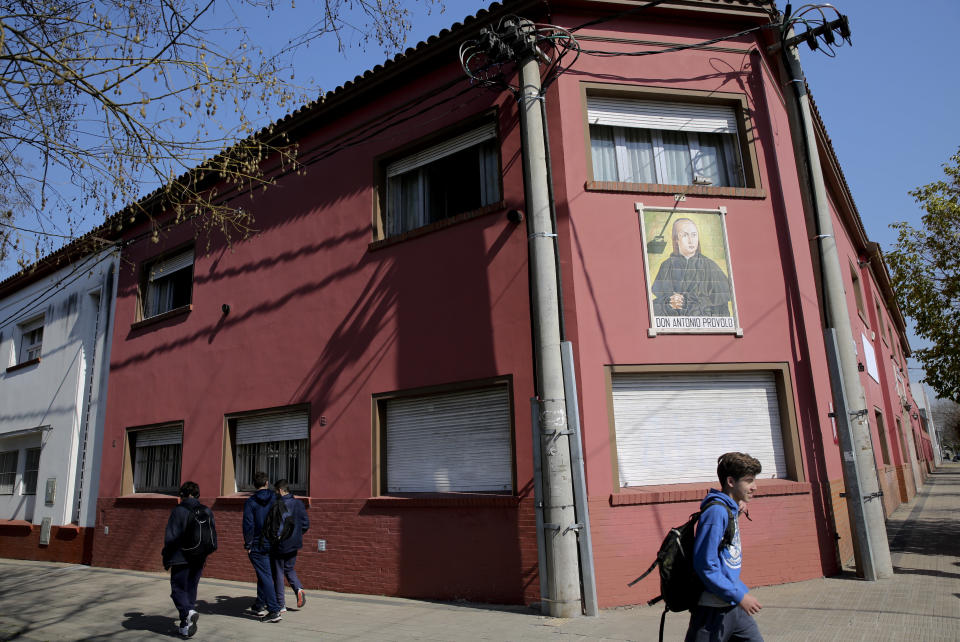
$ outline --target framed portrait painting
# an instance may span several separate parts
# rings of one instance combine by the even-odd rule
[[[733,275],[725,222],[727,208],[721,207],[713,210],[652,207],[637,203],[643,246],[650,320],[649,336],[671,333],[727,333],[739,336],[743,334],[737,309]]]

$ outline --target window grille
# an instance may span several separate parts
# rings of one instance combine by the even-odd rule
[[[19,451],[15,450],[0,453],[0,495],[8,495],[13,493],[15,484],[18,459]]]
[[[309,455],[309,443],[307,439],[246,443],[238,444],[236,451],[236,472],[237,490],[242,491],[255,491],[252,478],[255,472],[262,471],[267,473],[272,483],[280,479],[288,480],[290,492],[307,492],[309,471],[308,461]]]
[[[22,494],[27,495],[36,495],[41,449],[37,448],[30,448],[26,450],[26,458],[23,476],[23,489]]]

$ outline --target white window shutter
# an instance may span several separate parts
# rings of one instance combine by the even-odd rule
[[[151,266],[149,276],[150,281],[165,277],[177,271],[184,269],[193,265],[194,259],[194,253],[192,249],[156,262]]]
[[[423,397],[394,399],[386,401],[387,493],[513,491],[510,402],[508,389],[505,385],[492,388],[440,394]]]
[[[718,457],[726,452],[737,451],[747,453],[759,460],[762,466],[761,478],[785,478],[787,473],[775,374],[768,371],[750,372],[698,373],[616,374],[613,378],[613,404],[620,483],[622,487],[709,481],[717,481],[716,470]]]
[[[407,172],[491,139],[496,138],[496,126],[492,122],[449,139],[387,165],[386,174],[388,178]]]
[[[176,425],[135,431],[135,445],[137,448],[163,445],[182,444],[182,426]]]
[[[236,443],[240,444],[307,439],[309,435],[309,422],[307,409],[288,411],[237,418],[236,423]]]
[[[735,134],[737,130],[736,113],[732,107],[721,105],[654,101],[612,97],[590,96],[588,100],[588,124],[615,126],[645,129],[678,131]]]

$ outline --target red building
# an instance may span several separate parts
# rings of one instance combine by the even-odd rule
[[[278,173],[275,188],[231,197],[254,214],[259,233],[232,246],[199,238],[191,223],[164,223],[154,244],[146,221],[128,229],[118,284],[94,565],[159,570],[163,528],[180,481],[194,479],[216,513],[221,545],[206,574],[230,579],[253,579],[241,545],[240,514],[254,469],[287,479],[308,504],[312,525],[297,569],[308,589],[521,603],[540,599],[529,400],[535,394],[527,231],[508,211],[526,209],[517,101],[510,92],[469,83],[457,57],[458,46],[509,13],[572,30],[584,53],[545,91],[566,337],[574,347],[599,606],[637,603],[657,594],[653,577],[633,589],[625,585],[650,563],[667,528],[685,520],[715,480],[716,456],[731,449],[751,452],[764,464],[758,497],[742,526],[749,586],[834,575],[852,553],[824,342],[820,284],[786,106],[792,95],[774,53],[768,2],[680,0],[624,16],[624,4],[595,1],[497,4],[275,123],[298,142],[304,172]],[[917,491],[932,456],[911,407],[904,357],[910,352],[882,258],[867,237],[823,127],[818,133],[842,260],[850,263],[848,294],[886,508],[890,511]],[[697,261],[695,283],[683,283],[680,259]],[[672,47],[698,45],[649,56],[619,55]]]

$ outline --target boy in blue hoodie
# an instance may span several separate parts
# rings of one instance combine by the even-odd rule
[[[742,508],[751,500],[756,489],[755,476],[761,472],[761,462],[747,454],[732,451],[719,457],[717,472],[722,491],[710,490],[701,505],[701,516],[697,527],[694,548],[694,569],[705,587],[699,602],[692,611],[685,642],[724,642],[735,640],[762,642],[763,638],[753,617],[762,607],[740,579],[742,555],[738,516]],[[721,546],[731,518],[734,525],[733,538],[728,546]]]
[[[245,501],[242,524],[244,545],[257,577],[257,598],[250,610],[256,615],[261,617],[261,621],[270,622],[279,622],[282,618],[279,605],[277,601],[270,555],[270,544],[263,535],[262,530],[266,516],[271,506],[276,499],[276,493],[269,489],[269,477],[266,472],[259,471],[254,474],[253,480],[256,491]]]

